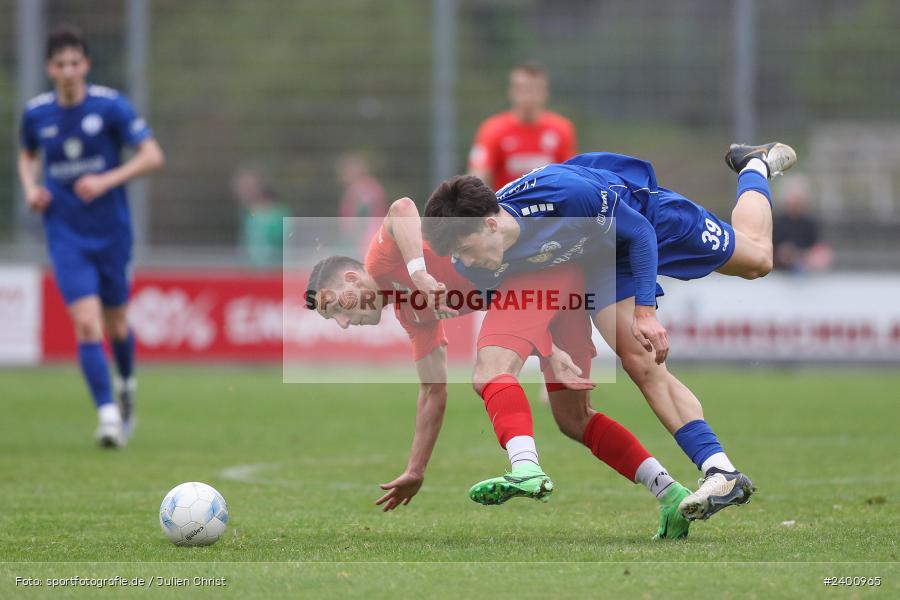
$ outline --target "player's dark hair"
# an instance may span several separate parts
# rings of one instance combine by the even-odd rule
[[[460,238],[467,236],[479,230],[481,226],[480,217],[498,214],[499,207],[495,194],[480,178],[469,175],[462,175],[446,180],[439,184],[430,197],[425,207],[423,225],[423,235],[437,254],[445,256],[450,254]]]
[[[76,28],[69,25],[63,25],[55,28],[51,31],[47,38],[46,47],[46,59],[49,60],[57,53],[67,48],[79,48],[85,57],[89,57],[89,52],[88,47],[80,31]]]
[[[344,269],[364,270],[364,265],[359,261],[351,257],[335,255],[326,258],[320,261],[314,266],[309,278],[305,295],[306,308],[313,310],[317,309],[316,296],[320,290],[329,286],[337,273]]]
[[[546,68],[540,63],[533,61],[528,61],[519,64],[512,69],[512,71],[521,71],[533,77],[542,77],[547,78],[548,74]]]

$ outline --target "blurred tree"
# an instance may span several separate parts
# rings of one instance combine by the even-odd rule
[[[349,149],[371,149],[392,159],[383,161],[390,195],[425,191],[428,178],[430,42],[428,4],[397,1],[345,0],[330,3],[258,2],[203,0],[188,3],[166,0],[153,3],[154,17],[152,85],[155,125],[162,139],[178,139],[178,143],[169,145],[170,164],[190,166],[191,179],[166,178],[154,201],[161,206],[153,212],[155,229],[180,242],[188,234],[222,242],[220,231],[237,230],[231,211],[206,212],[208,232],[196,231],[196,204],[227,196],[228,175],[235,164],[251,160],[266,164],[276,189],[295,215],[335,216],[339,194],[331,174],[335,157]]]
[[[819,119],[896,119],[900,98],[900,39],[900,3],[895,0],[868,0],[851,3],[831,12],[825,26],[811,33],[807,50],[801,54],[794,73],[811,113]]]
[[[15,157],[17,150],[18,138],[5,137],[0,145],[0,201],[0,243],[12,238],[15,212],[14,208],[15,172]],[[17,136],[19,118],[16,114],[16,91],[15,86],[4,83],[16,81],[12,66],[9,61],[5,60],[0,63],[0,123],[15,124],[15,131]],[[8,131],[5,127],[0,126],[0,133]]]
[[[294,215],[334,215],[339,193],[332,176],[333,159],[351,147],[376,157],[388,197],[411,195],[421,203],[430,191],[432,22],[430,1],[388,0],[333,0],[327,3],[286,0],[155,0],[151,1],[149,119],[170,158],[167,169],[154,178],[151,188],[152,243],[233,243],[239,227],[234,211],[219,209],[228,199],[228,176],[236,166],[251,161],[266,164],[275,188]],[[696,0],[662,3],[657,0],[458,0],[458,168],[462,169],[475,128],[484,117],[506,107],[506,76],[512,64],[532,58],[543,62],[551,73],[551,107],[571,117],[578,126],[582,149],[606,149],[641,155],[654,161],[669,184],[716,208],[727,208],[733,182],[721,168],[720,146],[731,134],[733,3]],[[824,119],[894,119],[900,96],[900,35],[900,1],[886,0],[757,0],[757,101],[761,134],[802,138],[809,124]],[[113,86],[124,87],[124,3],[119,0],[46,1],[49,24],[70,20],[85,30],[95,52],[94,79]],[[0,138],[0,186],[13,190],[17,108],[15,104],[15,18],[0,19],[0,35],[9,42],[0,46]],[[0,194],[0,237],[12,221],[12,194]],[[685,138],[693,147],[691,168],[678,167]],[[15,15],[15,0],[0,0],[0,15]]]

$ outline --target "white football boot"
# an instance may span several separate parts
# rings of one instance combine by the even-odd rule
[[[748,503],[756,489],[752,481],[745,475],[737,471],[729,472],[714,468],[710,468],[707,472],[705,477],[699,481],[699,489],[683,499],[679,506],[679,510],[685,518],[691,521],[699,519],[705,520],[720,510],[728,506]]]
[[[103,448],[121,448],[125,447],[127,440],[119,407],[114,402],[101,406],[98,410],[99,424],[94,436],[97,444]]]
[[[775,142],[756,146],[748,145],[732,144],[725,156],[726,164],[738,174],[754,157],[760,159],[766,164],[769,179],[782,174],[793,166],[797,160],[796,152],[791,146],[778,142]]]

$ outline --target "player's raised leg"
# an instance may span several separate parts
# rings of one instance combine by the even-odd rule
[[[112,391],[106,355],[104,350],[102,337],[103,333],[100,301],[99,296],[93,295],[80,298],[70,303],[68,309],[74,325],[78,349],[79,364],[97,409],[99,423],[94,437],[100,446],[110,448],[123,447],[126,442],[120,410],[113,400]]]
[[[134,365],[135,343],[133,334],[127,324],[126,317],[127,305],[113,307],[103,306],[103,317],[109,337],[115,361],[117,374],[112,379],[114,396],[119,405],[125,434],[129,438],[133,432],[136,422],[135,406],[136,402],[137,381],[134,372]]]
[[[726,155],[726,162],[732,170],[738,173],[737,201],[732,213],[732,224],[735,234],[734,254],[718,271],[724,274],[753,279],[767,275],[773,269],[773,226],[772,203],[768,180],[792,167],[796,162],[796,152],[786,144],[775,142],[758,146],[732,145]]]
[[[630,329],[634,306],[634,297],[630,297],[600,311],[595,319],[596,325],[608,343],[613,344],[625,370],[638,387],[660,420],[673,435],[683,451],[705,475],[699,490],[681,502],[681,511],[687,519],[707,518],[725,506],[746,503],[755,489],[751,481],[734,467],[709,424],[705,421],[701,404],[693,392],[668,371],[665,363],[657,364],[652,353],[647,352],[631,333]],[[611,319],[609,313],[616,310],[615,320]]]
[[[499,443],[507,451],[511,466],[511,473],[476,483],[468,493],[473,501],[487,505],[501,504],[514,497],[527,497],[546,501],[553,490],[553,483],[540,467],[534,438],[531,412],[527,397],[516,377],[524,361],[515,351],[500,346],[486,346],[479,349],[473,379],[473,386],[483,399]]]

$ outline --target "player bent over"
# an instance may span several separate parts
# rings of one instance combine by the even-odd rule
[[[675,482],[630,432],[613,420],[591,410],[587,392],[594,384],[578,376],[589,364],[594,352],[587,313],[580,311],[539,310],[533,307],[518,311],[488,311],[478,341],[480,349],[508,347],[524,360],[533,350],[541,356],[546,379],[552,383],[551,405],[561,431],[588,446],[594,454],[633,482],[642,481],[661,501],[659,538],[686,537],[689,523],[677,512],[678,502],[690,492]],[[331,257],[317,263],[307,284],[307,300],[323,317],[333,319],[342,327],[377,324],[387,303],[376,290],[431,291],[459,290],[466,297],[474,288],[456,273],[449,259],[436,256],[426,244],[423,249],[418,212],[410,199],[395,202],[371,245],[364,264],[347,257]],[[389,491],[377,501],[388,510],[409,502],[421,486],[426,465],[440,429],[446,398],[446,340],[441,319],[459,314],[445,305],[416,311],[411,302],[395,303],[396,315],[410,337],[421,384],[413,445],[405,473],[381,487]],[[530,406],[514,372],[494,378],[478,388],[501,445],[507,450],[512,468],[508,476],[472,488],[471,497],[482,504],[498,504],[516,496],[546,499],[553,490],[552,480],[541,471],[534,439]],[[520,279],[517,289],[584,290],[580,269],[571,267],[536,276],[528,274]],[[367,294],[380,299],[366,307],[360,302],[338,302],[333,299]],[[553,338],[572,351],[584,367],[576,367],[569,355],[553,345]],[[516,278],[507,283],[511,290]]]
[[[27,104],[22,120],[18,173],[29,208],[42,214],[48,248],[56,281],[74,325],[80,366],[98,411],[99,423],[95,438],[102,447],[122,447],[133,430],[136,383],[134,377],[134,340],[126,322],[132,239],[131,225],[124,183],[162,167],[165,158],[144,120],[137,115],[128,100],[115,90],[85,83],[90,67],[87,46],[76,30],[61,27],[48,37],[46,70],[55,87],[54,91],[38,95]],[[112,384],[102,343],[104,326],[110,338],[118,374]],[[121,164],[120,154],[124,145],[137,147],[133,157]],[[38,183],[39,166],[43,172],[43,183]],[[115,392],[120,406],[112,399]]]
[[[750,279],[766,275],[772,268],[772,214],[768,178],[790,168],[796,162],[795,150],[779,142],[758,146],[731,145],[725,160],[738,175],[737,204],[730,225],[678,193],[659,187],[651,164],[631,157],[606,153],[583,154],[563,163],[542,166],[495,193],[480,180],[470,176],[457,177],[439,184],[425,208],[424,235],[438,254],[457,256],[456,268],[478,286],[489,287],[505,277],[577,259],[584,267],[587,291],[600,293],[611,285],[602,269],[593,271],[589,257],[603,257],[611,243],[616,246],[615,276],[616,304],[596,310],[595,323],[657,415],[687,455],[703,473],[700,489],[682,502],[681,510],[688,519],[707,518],[725,506],[747,503],[755,489],[750,479],[734,467],[704,417],[698,398],[665,368],[668,344],[665,330],[656,319],[656,298],[664,293],[655,280],[659,274],[687,280],[703,277],[713,271]],[[492,364],[488,372],[502,370],[503,365]]]

